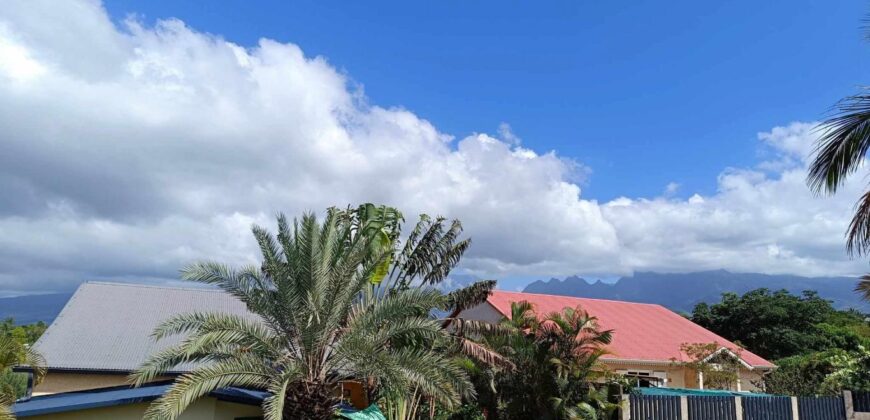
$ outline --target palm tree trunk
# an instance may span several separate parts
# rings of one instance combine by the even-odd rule
[[[341,401],[336,393],[334,387],[323,383],[307,382],[292,385],[287,390],[287,396],[284,403],[283,418],[285,420],[307,419],[316,420],[332,420],[335,410],[335,406]]]

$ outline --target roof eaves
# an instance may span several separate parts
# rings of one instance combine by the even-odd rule
[[[66,373],[87,374],[128,375],[134,373],[136,369],[121,369],[99,368],[69,367],[46,367],[46,373]],[[31,373],[35,370],[30,366],[16,366],[12,368],[12,372]],[[189,372],[185,370],[178,370],[176,371],[165,371],[160,374],[164,376],[176,376]]]
[[[149,386],[138,388],[131,388],[127,386],[119,386],[83,391],[79,391],[38,396],[33,397],[28,400],[18,402],[11,407],[14,415],[20,418],[25,417],[60,413],[65,412],[107,407],[153,401],[161,396],[170,385],[166,383],[160,383]],[[119,394],[113,397],[104,399],[92,398],[102,393],[111,393]],[[67,400],[54,404],[58,399]]]
[[[755,368],[747,362],[737,354],[726,347],[722,346],[717,350],[703,359],[702,362],[707,362],[712,359],[716,356],[725,353],[730,356],[736,359],[740,364],[748,369],[752,370]]]
[[[136,388],[125,385],[88,390],[37,396],[16,403],[12,408],[15,415],[22,418],[27,417],[115,406],[153,401],[165,393],[171,385],[172,381],[162,381]],[[241,388],[225,388],[211,392],[210,396],[222,401],[251,405],[259,405],[270,395],[263,391],[250,390]]]

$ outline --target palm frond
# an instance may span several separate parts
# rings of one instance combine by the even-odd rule
[[[860,282],[856,286],[855,291],[863,295],[863,299],[870,302],[870,274],[866,274],[862,276]]]
[[[233,386],[257,389],[263,389],[267,387],[270,379],[275,373],[264,369],[260,360],[245,357],[241,357],[200,367],[189,373],[180,376],[167,391],[167,392],[152,404],[146,412],[144,418],[150,420],[175,420],[192,403],[197,399],[219,389]]]
[[[457,314],[460,312],[486,302],[487,299],[496,285],[496,280],[485,280],[476,282],[463,288],[450,292],[447,297],[447,307]]]
[[[265,389],[269,392],[270,396],[264,401],[263,406],[264,420],[283,420],[284,403],[287,397],[287,389],[290,383],[295,380],[299,380],[302,375],[301,371],[297,365],[285,365],[282,371],[271,377],[269,385]]]
[[[33,375],[34,386],[40,384],[44,378],[47,372],[47,365],[43,356],[31,346],[27,345],[24,348],[24,356],[20,363],[20,364],[29,366]]]
[[[506,369],[514,369],[516,366],[509,358],[483,344],[471,339],[464,337],[456,336],[452,336],[450,341],[454,341],[459,348],[460,353],[474,360],[489,366]]]
[[[847,252],[851,255],[859,255],[866,254],[870,249],[870,191],[866,191],[855,206],[855,211],[847,231]]]
[[[416,280],[424,284],[432,285],[440,283],[446,278],[459,261],[464,253],[470,245],[470,239],[457,241],[462,231],[461,223],[456,220],[452,221],[450,227],[445,231],[446,218],[438,217],[434,221],[427,216],[421,217],[399,254],[391,274],[395,279],[396,287],[400,289],[409,287],[411,283]]]
[[[870,147],[870,95],[864,94],[859,94],[844,99],[836,105],[837,111],[835,115],[821,124],[818,129],[822,134],[813,153],[815,157],[809,168],[808,183],[814,191],[821,192],[834,193],[843,183],[847,176],[857,170]]]
[[[463,396],[472,396],[474,392],[473,387],[461,367],[454,361],[446,358],[442,355],[433,351],[418,349],[403,349],[396,352],[394,359],[401,375],[407,383],[420,389],[424,395],[432,396],[438,401],[448,407],[452,407],[458,404]]]
[[[0,391],[0,420],[15,420],[15,417],[12,412],[11,407],[14,403],[14,398],[10,395],[6,395]]]

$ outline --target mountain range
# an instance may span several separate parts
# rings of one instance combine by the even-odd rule
[[[678,312],[691,312],[695,304],[702,302],[713,303],[719,301],[723,292],[745,293],[750,290],[763,287],[773,290],[785,289],[793,293],[799,293],[804,290],[816,290],[821,297],[832,301],[834,306],[840,309],[853,308],[870,314],[870,305],[860,299],[859,295],[853,291],[857,279],[849,277],[816,277],[812,278],[789,275],[769,275],[754,273],[736,273],[720,270],[677,274],[646,272],[637,272],[634,276],[621,278],[612,284],[599,281],[591,282],[577,276],[562,279],[538,280],[525,287],[524,292],[575,296],[660,304]],[[41,321],[49,323],[57,316],[70,297],[72,293],[60,293],[0,298],[0,319],[12,317],[18,325]],[[475,278],[460,275],[449,285],[450,289],[472,283]]]
[[[686,273],[669,273],[639,272],[630,277],[623,277],[612,283],[597,281],[591,282],[576,276],[569,277],[562,280],[553,278],[548,281],[538,280],[525,287],[524,292],[573,296],[659,304],[678,312],[690,312],[696,304],[701,302],[714,303],[720,301],[722,292],[734,292],[740,294],[759,288],[767,288],[773,290],[785,289],[793,293],[798,294],[805,290],[814,290],[823,298],[830,300],[837,309],[854,308],[866,313],[870,312],[870,305],[862,301],[854,289],[858,279],[850,277],[804,277],[792,275],[770,275],[755,273],[734,273],[722,270]]]
[[[57,316],[72,294],[70,293],[51,294],[31,295],[15,297],[0,298],[0,320],[8,318],[13,318],[16,324],[27,324],[41,321],[49,323]]]

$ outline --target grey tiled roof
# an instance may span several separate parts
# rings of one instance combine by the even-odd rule
[[[181,338],[165,339],[156,343],[150,335],[158,324],[176,314],[192,312],[211,312],[232,313],[255,319],[242,302],[228,294],[219,290],[164,287],[117,283],[88,282],[81,285],[59,315],[34,346],[43,355],[49,369],[133,371],[151,354],[179,341]]]

